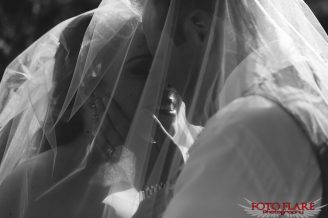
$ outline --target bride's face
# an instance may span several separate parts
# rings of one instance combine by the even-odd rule
[[[149,52],[146,46],[144,46],[145,40],[142,32],[138,30],[132,43],[126,60],[124,66],[120,75],[107,71],[100,85],[100,90],[107,95],[107,97],[111,96],[112,92],[115,92],[113,100],[117,103],[127,117],[132,120],[134,114],[144,87],[152,61],[152,57]]]
[[[111,90],[115,90],[113,100],[120,108],[124,114],[129,120],[131,122],[139,103],[149,72],[153,58],[147,46],[144,34],[140,28],[138,28],[132,43],[122,71],[120,75],[114,74],[110,72],[107,72],[97,89],[98,96],[104,94],[109,97],[113,91]],[[165,106],[161,108],[161,121],[168,130],[176,115],[176,108],[178,105],[176,99],[176,95],[172,94],[172,89],[166,89],[164,92],[162,102]],[[117,85],[115,83],[119,77]]]

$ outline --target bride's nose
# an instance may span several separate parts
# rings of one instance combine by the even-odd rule
[[[150,56],[151,54],[148,48],[145,36],[142,29],[141,25],[139,25],[135,32],[131,43],[130,46],[127,58],[128,61],[131,58],[138,56],[143,56],[148,55]]]

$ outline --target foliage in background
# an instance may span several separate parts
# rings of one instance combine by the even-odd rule
[[[0,3],[0,79],[6,66],[21,52],[44,33],[51,29],[51,27],[68,18],[97,7],[101,0],[2,0]],[[307,0],[307,2],[315,13],[324,27],[328,32],[328,0]]]
[[[101,0],[2,0],[0,3],[0,79],[5,68],[14,58],[34,41],[61,21],[86,11],[96,8],[99,4]]]

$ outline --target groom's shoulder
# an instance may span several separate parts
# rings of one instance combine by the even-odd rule
[[[236,129],[248,129],[249,131],[254,130],[267,130],[278,129],[285,125],[293,125],[295,124],[293,119],[284,109],[274,102],[268,99],[264,98],[260,96],[249,96],[237,99],[216,113],[209,121],[207,125],[209,127],[218,125],[222,126],[222,130],[227,129],[227,130]]]
[[[207,123],[192,148],[194,151],[201,148],[214,148],[209,150],[212,152],[218,151],[217,148],[222,149],[222,146],[227,146],[232,149],[239,148],[241,146],[246,149],[259,149],[264,146],[269,149],[274,153],[276,150],[283,151],[287,149],[293,150],[295,144],[300,148],[304,148],[305,150],[310,147],[306,136],[300,127],[292,117],[281,107],[277,104],[269,100],[259,96],[250,96],[237,99],[215,114]]]

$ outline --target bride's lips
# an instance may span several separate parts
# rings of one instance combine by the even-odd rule
[[[125,70],[126,70],[132,75],[147,76],[149,73],[149,69],[151,68],[152,60],[152,56],[151,56],[148,54],[144,54],[136,56],[135,56],[132,58],[128,59],[125,65]]]
[[[126,64],[130,64],[137,61],[144,60],[144,59],[147,60],[152,60],[152,56],[151,55],[147,53],[148,54],[143,54],[137,55],[129,59],[126,63]]]

